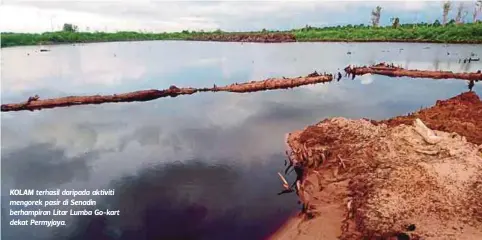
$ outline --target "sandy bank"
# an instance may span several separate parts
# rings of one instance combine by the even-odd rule
[[[291,151],[290,157],[294,164],[304,169],[298,197],[308,206],[305,219],[295,218],[273,235],[272,239],[396,239],[443,239],[482,239],[482,146],[475,144],[480,139],[470,134],[475,129],[479,129],[482,124],[472,119],[479,119],[481,101],[472,91],[444,101],[440,101],[433,107],[415,115],[377,122],[366,120],[351,120],[343,118],[327,119],[306,129],[289,134],[287,141]],[[445,121],[437,120],[427,121],[429,126],[436,126],[449,132],[432,131],[422,123],[437,112],[445,117]],[[468,117],[470,124],[461,121],[463,117]],[[306,220],[308,215],[313,215],[314,219]]]
[[[480,71],[476,72],[460,73],[456,73],[449,71],[440,71],[418,70],[408,70],[403,68],[388,64],[384,63],[380,63],[375,65],[370,66],[354,67],[349,66],[345,68],[345,72],[349,74],[358,75],[371,74],[375,74],[393,77],[404,77],[420,78],[443,79],[450,79],[473,80],[477,81],[482,79],[482,74]]]
[[[457,96],[447,100],[440,100],[436,102],[435,106],[412,113],[407,116],[400,116],[385,120],[379,121],[371,121],[376,124],[386,124],[391,127],[394,127],[403,124],[410,125],[415,118],[419,118],[430,128],[436,130],[448,132],[455,132],[466,137],[468,141],[477,144],[482,144],[482,103],[479,97],[473,92],[466,92]]]

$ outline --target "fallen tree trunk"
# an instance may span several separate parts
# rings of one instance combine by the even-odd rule
[[[246,83],[238,84],[232,84],[227,86],[221,87],[216,87],[210,90],[212,91],[222,91],[242,93],[268,90],[292,88],[304,85],[314,84],[328,82],[332,81],[333,78],[331,74],[325,75],[320,75],[315,72],[306,77],[290,78],[283,78],[279,79],[273,78],[262,81],[254,81]]]
[[[353,67],[349,66],[344,69],[347,74],[359,75],[370,74],[375,74],[393,77],[401,77],[403,76],[415,78],[421,78],[444,79],[450,79],[473,80],[477,81],[482,79],[482,74],[480,71],[476,72],[462,73],[455,73],[451,71],[441,71],[419,70],[409,70],[399,67],[393,65],[389,65],[384,63],[382,63],[371,66]]]
[[[216,92],[221,91],[241,93],[290,88],[311,84],[330,82],[333,78],[331,74],[323,75],[314,72],[305,77],[289,78],[275,78],[259,81],[255,81],[239,84],[233,84],[226,86],[218,87],[215,85],[211,88],[178,88],[172,85],[169,89],[161,90],[144,90],[121,94],[108,95],[80,96],[73,96],[49,99],[42,100],[37,97],[29,97],[29,100],[23,103],[1,104],[1,112],[28,110],[32,111],[46,108],[65,107],[75,105],[82,105],[121,102],[148,101],[164,97],[175,97],[179,95],[189,95],[198,92],[204,92],[209,91]]]
[[[179,88],[172,86],[171,88],[164,90],[144,90],[121,94],[107,95],[81,96],[72,96],[57,98],[41,100],[28,101],[24,103],[4,104],[1,105],[1,111],[4,112],[13,111],[30,110],[30,111],[43,109],[44,108],[48,108],[63,107],[75,105],[100,104],[103,103],[120,102],[148,101],[163,97],[175,97],[179,95],[189,95],[194,93],[198,90],[191,88]]]

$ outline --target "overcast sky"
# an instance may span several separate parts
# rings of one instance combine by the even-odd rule
[[[441,19],[442,9],[440,1],[328,1],[321,0],[315,1],[298,0],[284,1],[159,1],[133,0],[91,0],[75,1],[71,0],[41,1],[2,0],[0,11],[0,31],[25,32],[41,32],[61,29],[62,23],[72,23],[79,26],[80,31],[112,31],[127,30],[165,32],[186,30],[211,30],[220,29],[230,31],[259,30],[264,28],[269,29],[289,29],[301,27],[306,25],[319,26],[369,23],[371,9],[378,5],[382,6],[381,24],[389,24],[391,17],[399,17],[402,23],[419,21],[432,22],[437,19]],[[474,7],[474,1],[466,1],[465,6],[467,13],[466,21],[471,21]],[[459,2],[456,2],[451,13],[454,17]]]

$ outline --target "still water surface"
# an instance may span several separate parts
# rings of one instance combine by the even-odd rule
[[[62,108],[32,112],[1,113],[2,201],[2,239],[264,239],[299,209],[294,195],[276,196],[282,185],[276,173],[283,169],[285,134],[332,116],[380,119],[407,113],[432,104],[438,99],[451,97],[467,90],[467,81],[391,78],[367,75],[351,80],[302,87],[294,89],[243,94],[227,93],[202,93],[141,103],[108,104]],[[51,51],[39,53],[39,47],[2,48],[2,78],[1,99],[3,103],[23,101],[36,93],[42,98],[72,95],[108,94],[154,88],[161,89],[171,85],[200,87],[276,77],[305,75],[315,70],[335,73],[349,64],[363,65],[384,61],[410,68],[467,71],[482,69],[482,63],[459,64],[457,60],[474,54],[482,55],[480,45],[466,45],[369,43],[302,43],[272,44],[189,42],[137,42],[50,46]],[[53,188],[82,189],[115,188],[115,195],[100,198],[88,197],[97,200],[97,208],[120,209],[121,217],[92,217],[80,216],[54,217],[67,221],[68,227],[60,228],[30,227],[11,227],[8,202],[12,197],[7,194],[10,188]],[[481,89],[477,83],[474,90]]]

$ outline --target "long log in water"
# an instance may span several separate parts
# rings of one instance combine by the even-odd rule
[[[283,78],[279,79],[275,78],[267,79],[263,81],[255,81],[239,84],[233,84],[226,86],[213,88],[212,91],[220,91],[235,92],[239,93],[260,91],[269,90],[280,89],[284,89],[296,87],[300,86],[305,85],[328,82],[332,81],[333,78],[331,74],[327,75],[317,75],[316,72],[306,77],[290,78]]]
[[[27,101],[23,103],[1,104],[1,112],[29,110],[31,111],[46,108],[65,107],[75,105],[99,104],[103,103],[122,102],[148,101],[164,97],[175,97],[179,95],[189,95],[198,92],[211,91],[215,92],[220,91],[235,92],[239,93],[290,88],[305,85],[332,81],[332,75],[320,75],[315,72],[305,77],[291,78],[269,79],[261,81],[255,81],[239,84],[232,84],[227,86],[197,89],[195,88],[178,88],[172,85],[169,89],[161,90],[144,90],[121,94],[107,95],[81,96],[73,96],[49,99],[44,100],[32,97]]]
[[[455,73],[451,71],[441,71],[419,70],[410,70],[382,63],[371,66],[355,67],[349,66],[345,68],[345,72],[349,74],[358,75],[371,74],[375,74],[393,77],[401,77],[403,76],[415,78],[447,79],[476,80],[482,80],[482,75],[481,71],[475,72]]]
[[[125,102],[144,101],[148,101],[163,97],[175,97],[179,95],[189,95],[195,93],[198,89],[190,88],[179,88],[172,86],[171,88],[164,90],[154,90],[156,89],[138,91],[120,94],[108,95],[80,96],[71,96],[51,99],[27,101],[23,103],[5,104],[1,105],[1,112],[28,110],[32,111],[46,108],[65,107],[67,106],[78,105],[97,104],[115,102]]]

